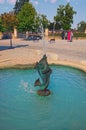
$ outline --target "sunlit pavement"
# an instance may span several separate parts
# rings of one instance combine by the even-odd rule
[[[85,71],[86,69],[86,40],[73,40],[73,42],[67,42],[67,40],[56,40],[54,44],[54,42],[51,43],[47,40],[32,41],[20,39],[13,39],[12,42],[12,48],[10,48],[10,40],[0,40],[0,67],[4,67],[13,66],[19,64],[33,64],[39,60],[43,55],[45,53],[46,53],[48,60],[49,63],[61,64],[68,65],[80,68]]]

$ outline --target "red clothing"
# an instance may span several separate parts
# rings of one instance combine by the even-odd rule
[[[72,40],[71,39],[71,31],[68,31],[67,38],[68,41]]]

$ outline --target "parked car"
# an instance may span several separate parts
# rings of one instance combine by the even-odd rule
[[[38,35],[29,35],[27,39],[28,40],[41,40],[42,38],[42,36]]]
[[[11,33],[5,32],[4,34],[3,32],[2,39],[9,39],[13,37],[9,34]]]

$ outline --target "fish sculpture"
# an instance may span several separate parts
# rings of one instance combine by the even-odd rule
[[[39,62],[37,62],[34,68],[37,70],[41,79],[41,81],[40,80],[39,78],[35,81],[34,86],[43,86],[44,87],[44,91],[46,91],[48,87],[50,81],[50,76],[52,72],[51,68],[49,66],[47,61],[47,56],[46,55],[43,55],[42,59]],[[41,83],[41,82],[43,82]]]

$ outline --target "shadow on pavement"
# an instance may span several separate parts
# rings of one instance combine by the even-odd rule
[[[18,45],[16,46],[11,46],[13,47],[9,46],[0,46],[0,51],[6,50],[9,49],[13,49],[22,47],[26,47],[30,45]]]

